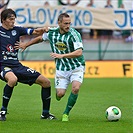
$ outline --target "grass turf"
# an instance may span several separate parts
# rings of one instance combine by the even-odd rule
[[[132,116],[133,118],[132,111],[132,78],[110,78],[104,79],[106,78],[100,79],[84,79],[84,83],[82,84],[77,102],[73,109],[71,110],[70,117],[70,122],[62,122],[61,120],[62,114],[64,110],[66,105],[67,99],[71,90],[71,86],[70,85],[64,97],[61,101],[56,101],[55,97],[54,80],[55,79],[51,79],[52,85],[52,94],[51,109],[51,113],[55,114],[58,120],[48,121],[50,120],[41,120],[40,117],[42,108],[41,107],[40,89],[38,85],[34,85],[30,87],[26,85],[20,83],[15,87],[8,109],[9,114],[7,116],[7,121],[3,122],[0,122],[0,133],[133,133],[132,126]],[[121,119],[117,122],[108,122],[105,117],[105,111],[108,107],[113,105],[117,106],[122,110],[122,115]],[[0,81],[0,92],[1,90],[0,96],[2,97],[3,88],[5,84],[4,82]],[[1,98],[0,100],[0,106],[1,104]]]

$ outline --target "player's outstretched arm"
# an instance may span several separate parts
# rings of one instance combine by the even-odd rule
[[[22,43],[24,42],[16,42],[15,46],[14,47],[16,50],[21,49],[21,52],[23,52],[26,48],[30,46],[38,43],[43,41],[42,36],[39,36],[35,38],[28,42]]]
[[[50,27],[42,27],[44,28],[40,28],[34,29],[34,30],[32,34],[35,35],[42,35],[44,33],[48,32]]]

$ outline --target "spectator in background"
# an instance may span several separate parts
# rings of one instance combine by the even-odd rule
[[[124,9],[125,7],[123,3],[120,5],[120,8]]]
[[[133,31],[130,31],[130,37],[129,35],[126,39],[125,37],[125,42],[133,42]]]
[[[96,7],[94,4],[94,0],[90,0],[90,3],[87,4],[88,7]]]
[[[103,30],[102,33],[102,35],[106,36],[111,37],[113,32],[112,30]],[[103,7],[108,8],[113,8],[113,5],[111,4],[111,0],[107,0],[107,4]]]
[[[6,0],[6,3],[5,0],[0,0],[0,12],[3,7],[5,9],[7,6],[9,2],[9,0]]]
[[[47,1],[45,1],[44,4],[44,6],[50,6],[49,2]]]
[[[107,0],[107,5],[105,5],[105,8],[113,8],[113,5],[111,4],[111,0]]]
[[[0,13],[5,9],[6,9],[8,4],[10,0],[5,0],[7,1],[3,0],[0,0]],[[1,27],[1,23],[0,21],[0,25]]]
[[[95,39],[96,37],[96,30],[90,29],[90,37]],[[97,7],[94,5],[94,0],[90,0],[90,3],[87,4],[87,7],[95,7],[93,8]]]
[[[2,10],[6,9],[7,6],[10,0],[5,0],[7,1],[3,0],[0,0],[0,12],[1,14]]]
[[[0,8],[2,8],[4,4],[4,0],[1,0],[0,3]]]
[[[68,6],[69,5],[70,6],[74,6],[78,4],[80,0],[75,1],[77,2],[74,1],[73,3],[73,0],[66,0],[66,2],[63,1],[65,0],[58,0],[59,4],[59,5],[63,5]]]

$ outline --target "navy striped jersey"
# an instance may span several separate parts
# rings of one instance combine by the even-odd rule
[[[76,50],[81,48],[82,50],[83,48],[83,46],[81,37],[80,33],[75,30],[76,29],[70,28],[69,32],[68,32],[64,34],[60,34],[59,29],[59,27],[56,28],[50,28],[48,32],[49,33],[44,33],[43,35],[43,39],[44,41],[48,39],[50,42],[51,48],[53,53],[64,54],[70,53]],[[72,70],[80,66],[85,66],[85,62],[83,54],[82,56],[77,57],[73,58],[69,58],[55,59],[56,67],[57,70],[66,71]]]
[[[1,25],[0,28],[0,63],[3,65],[10,66],[14,66],[18,64],[19,64],[18,57],[18,50],[15,50],[14,47],[16,42],[20,40],[20,36],[24,35],[28,35],[32,34],[33,30],[33,29],[21,27],[16,26],[12,29],[8,30],[4,29]]]

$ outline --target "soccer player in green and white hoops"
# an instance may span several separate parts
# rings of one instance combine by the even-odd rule
[[[85,62],[84,58],[82,54],[83,46],[81,37],[79,32],[78,32],[74,29],[70,27],[71,23],[71,19],[69,15],[67,13],[63,13],[59,15],[58,19],[58,23],[59,27],[55,28],[49,28],[48,32],[47,33],[43,33],[43,35],[35,38],[32,40],[26,43],[20,43],[20,42],[16,45],[16,49],[17,49],[21,48],[23,52],[28,46],[38,43],[42,41],[49,40],[51,47],[52,50],[51,57],[55,59],[56,68],[55,81],[56,94],[56,98],[58,101],[65,95],[66,91],[67,88],[70,83],[72,84],[72,90],[70,96],[69,96],[67,104],[62,117],[62,121],[69,121],[69,118],[68,118],[70,111],[73,107],[75,104],[77,100],[80,87],[83,81],[84,72],[85,66]]]

